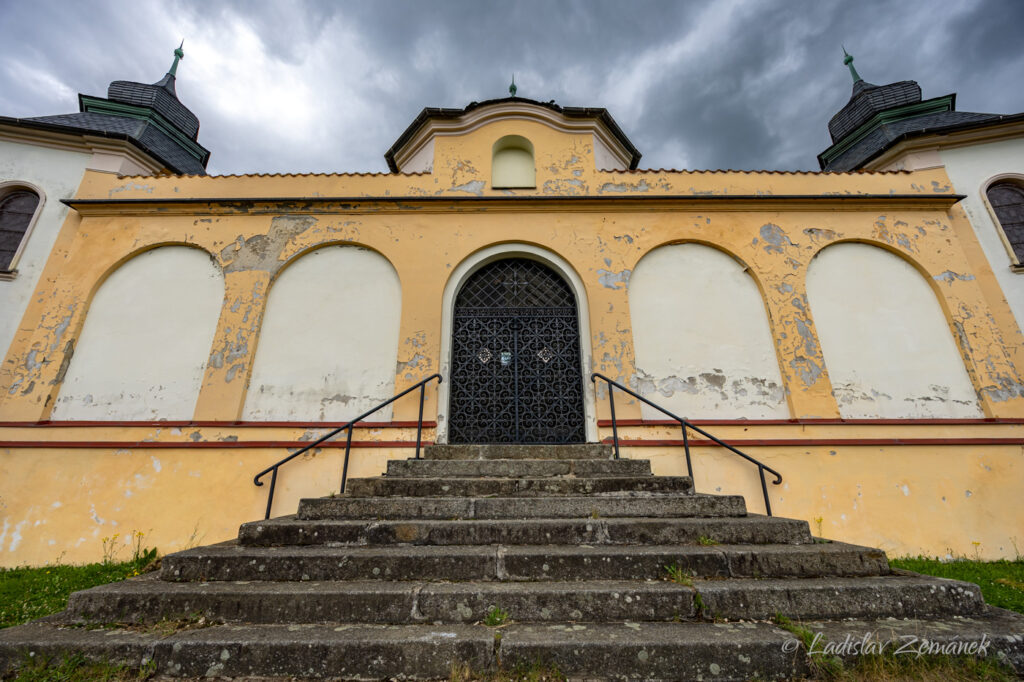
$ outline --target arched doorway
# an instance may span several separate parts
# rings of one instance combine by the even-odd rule
[[[555,271],[536,261],[524,258],[510,258],[489,263],[470,276],[456,296],[452,329],[451,375],[448,441],[452,443],[573,443],[586,441],[577,303],[571,288]]]

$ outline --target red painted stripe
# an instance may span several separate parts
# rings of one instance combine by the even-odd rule
[[[935,445],[939,446],[960,445],[1024,445],[1024,438],[875,438],[853,439],[727,439],[727,443],[735,447],[788,446],[912,446]],[[619,439],[620,446],[629,447],[684,446],[682,439]],[[690,447],[721,447],[715,442],[704,439],[689,439]],[[603,443],[612,444],[612,438],[604,438]]]
[[[886,419],[851,419],[807,418],[805,419],[754,419],[688,420],[693,424],[700,426],[738,426],[801,425],[967,425],[1012,424],[1024,424],[1024,418],[928,418]],[[618,426],[679,426],[678,422],[671,420],[616,419]],[[609,419],[599,419],[598,427],[611,427],[613,422]]]
[[[205,449],[278,448],[299,449],[316,441],[208,441],[190,442],[146,441],[0,441],[0,448],[29,448],[74,449],[86,448],[99,449]],[[355,441],[351,443],[352,448],[415,448],[415,441]],[[319,445],[318,448],[344,448],[346,443],[344,438]],[[433,441],[424,440],[422,446],[432,445]]]
[[[56,427],[60,428],[69,427],[213,427],[231,428],[278,427],[303,428],[336,428],[345,426],[348,422],[292,422],[220,421],[86,421],[0,421],[0,427]],[[405,428],[416,427],[418,423],[410,421],[376,422],[364,422],[357,423],[356,428]],[[424,421],[423,428],[435,428],[437,423]]]

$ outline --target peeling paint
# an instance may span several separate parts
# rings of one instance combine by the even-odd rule
[[[486,183],[480,180],[473,180],[460,185],[452,186],[451,191],[460,191],[465,192],[479,196],[483,196],[483,191],[486,186]]]
[[[258,270],[273,273],[281,266],[281,255],[290,241],[318,223],[317,218],[312,216],[297,216],[286,215],[273,218],[267,234],[257,234],[246,239],[240,234],[235,241],[220,252],[220,258],[225,264],[223,270],[225,274],[253,270]]]
[[[759,232],[761,239],[765,244],[763,248],[766,253],[783,253],[784,249],[789,246],[798,246],[790,240],[780,226],[771,223],[762,225]]]
[[[822,367],[813,360],[799,354],[788,363],[806,387],[807,386],[812,386],[819,378],[822,374]]]
[[[598,269],[597,272],[599,276],[598,281],[604,287],[610,289],[618,289],[628,287],[629,279],[631,273],[631,269],[625,269],[617,273],[603,269]]]
[[[970,274],[959,274],[949,270],[947,270],[932,278],[937,281],[942,281],[952,285],[953,280],[968,281],[972,281],[976,278]]]
[[[608,182],[601,185],[598,191],[599,194],[614,193],[625,193],[648,192],[652,189],[645,180],[641,180],[637,183],[630,184],[628,183],[614,183]]]

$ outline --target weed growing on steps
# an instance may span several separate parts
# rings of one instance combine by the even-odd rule
[[[837,657],[832,655],[808,655],[808,662],[816,677],[823,676],[827,678],[833,678],[843,671],[843,661]],[[787,617],[777,613],[773,619],[775,624],[797,636],[806,651],[810,651],[815,641],[815,635],[808,629],[796,624]],[[823,644],[819,639],[818,645]]]
[[[677,562],[669,565],[664,566],[664,575],[663,579],[693,588],[693,577],[688,571],[677,564]]]
[[[495,627],[503,625],[509,622],[510,616],[509,612],[498,606],[492,606],[486,615],[483,621],[484,625],[491,627]]]
[[[698,543],[703,546],[712,546],[720,544],[718,541],[708,536],[702,535],[698,539]]]

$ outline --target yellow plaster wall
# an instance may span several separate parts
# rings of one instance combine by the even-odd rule
[[[637,261],[660,244],[694,241],[722,249],[746,265],[764,297],[792,418],[839,416],[805,294],[805,270],[816,252],[834,242],[850,240],[873,244],[897,254],[913,265],[935,290],[987,417],[1024,418],[1019,333],[954,199],[944,171],[842,174],[656,171],[604,172],[595,170],[590,136],[561,133],[537,122],[504,120],[458,136],[437,137],[433,173],[388,175],[122,177],[86,172],[77,199],[91,201],[70,212],[0,371],[0,421],[33,422],[47,420],[94,291],[119,264],[144,250],[171,243],[206,249],[224,270],[226,294],[194,416],[195,420],[237,421],[244,401],[268,290],[287,262],[325,244],[356,244],[380,252],[397,270],[403,294],[395,390],[428,376],[440,367],[442,293],[453,269],[472,253],[498,243],[531,243],[557,253],[573,267],[586,287],[594,369],[628,383],[634,371],[626,282]],[[109,449],[3,449],[4,563],[39,563],[66,551],[69,561],[96,558],[99,537],[152,528],[154,543],[166,550],[182,546],[199,520],[205,543],[233,536],[240,521],[261,516],[263,490],[251,486],[251,475],[281,450],[134,450],[131,425],[115,426],[110,438],[127,444]],[[977,541],[986,555],[999,556],[1021,519],[1014,509],[1022,478],[1019,445],[988,446],[807,448],[763,453],[787,472],[788,487],[776,511],[804,518],[823,517],[825,535],[891,546],[895,552],[970,552]],[[488,182],[492,144],[505,134],[522,134],[534,143],[538,186],[531,190],[492,190]],[[381,470],[387,450],[360,450],[367,474]],[[678,472],[678,454],[655,457],[658,473]],[[59,442],[64,437],[57,428],[34,427],[34,440]],[[415,400],[396,405],[395,420],[415,418]],[[300,490],[284,488],[280,506],[291,512]],[[639,418],[637,405],[620,400],[619,418]],[[891,526],[901,515],[915,519],[905,534]],[[427,391],[426,415],[436,415],[436,392]],[[852,508],[859,491],[874,503]],[[598,413],[605,417],[608,404],[599,390]],[[863,426],[852,435],[867,438],[875,427]],[[148,483],[127,497],[137,479]],[[152,454],[161,460],[161,472],[153,470]],[[698,478],[699,490],[717,482]],[[173,438],[168,429],[152,438]],[[10,549],[14,531],[23,537]],[[723,462],[717,477],[732,470]]]

